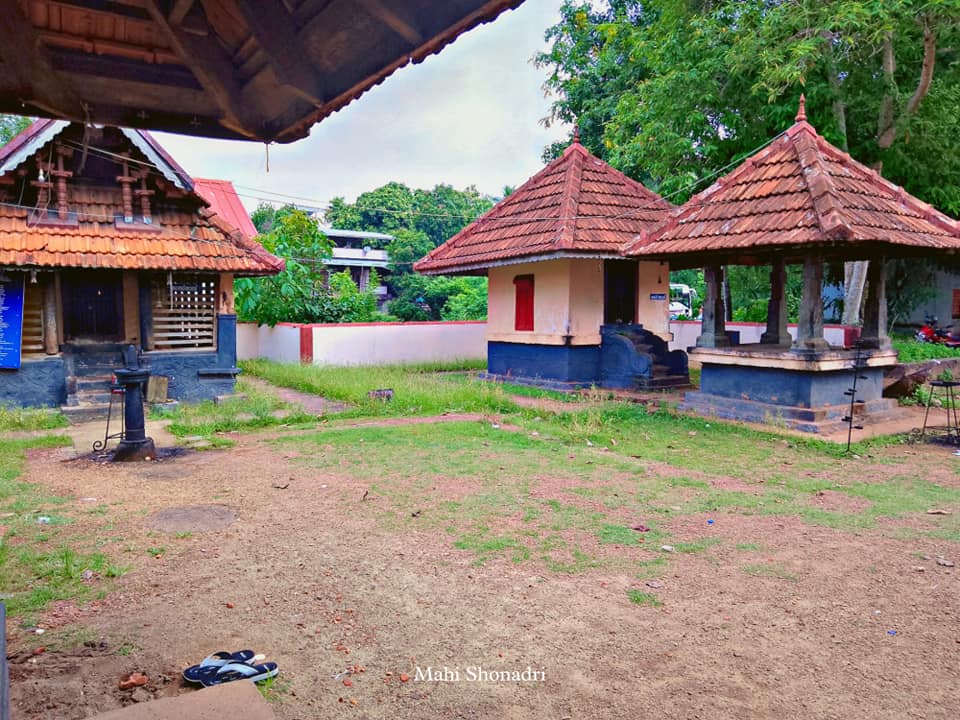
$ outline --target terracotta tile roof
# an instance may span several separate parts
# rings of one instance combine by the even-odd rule
[[[69,210],[76,215],[76,222],[60,224],[43,219],[43,212],[9,201],[0,203],[0,266],[39,267],[70,267],[227,272],[242,275],[275,274],[283,269],[284,263],[238,229],[227,219],[208,208],[200,195],[177,189],[167,197],[159,194],[152,204],[152,224],[117,222],[123,203],[120,184],[97,184],[77,176],[69,181]],[[7,148],[0,151],[0,162],[30,141],[29,130],[14,140],[17,144],[12,151]],[[51,121],[40,121],[32,126],[35,133],[42,132]],[[169,158],[152,138],[146,138],[154,150]]]
[[[428,274],[471,271],[503,263],[546,258],[564,254],[584,254],[619,256],[621,246],[642,231],[653,227],[666,216],[671,206],[657,194],[619,172],[591,154],[576,140],[556,159],[480,218],[414,265],[415,270]]]
[[[669,259],[676,264],[702,264],[706,257],[721,263],[784,252],[796,260],[812,247],[820,248],[825,256],[848,259],[864,258],[884,245],[888,252],[907,249],[935,251],[960,250],[960,224],[909,194],[824,140],[806,120],[803,102],[795,124],[771,144],[750,157],[736,169],[674,211],[662,226],[646,231],[623,249],[626,255]]]
[[[210,209],[215,212],[227,222],[240,231],[248,238],[254,238],[258,233],[250,217],[238,196],[232,182],[224,180],[193,178],[195,192],[201,196],[210,205]]]

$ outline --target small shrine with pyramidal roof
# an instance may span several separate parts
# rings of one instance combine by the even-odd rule
[[[673,207],[661,197],[594,156],[575,138],[562,154],[497,205],[413,266],[419,273],[485,275],[489,278],[487,377],[559,388],[591,386],[648,388],[688,384],[686,353],[669,350],[669,265],[662,259],[625,258],[621,249],[634,238],[659,226]]]
[[[895,403],[882,397],[883,371],[898,361],[888,336],[884,260],[893,257],[917,257],[960,252],[960,225],[827,142],[808,121],[803,96],[794,125],[723,178],[672,212],[657,227],[644,229],[624,250],[625,255],[640,260],[661,260],[676,268],[704,267],[706,288],[701,335],[689,356],[702,364],[700,391],[688,393],[683,407],[723,417],[762,422],[774,418],[796,428],[815,432],[833,429],[851,415],[863,417],[894,412]],[[824,263],[869,260],[863,322],[857,348],[831,347],[824,338],[823,295]],[[723,268],[729,265],[770,266],[770,295],[766,328],[759,344],[733,345],[725,328],[722,296]],[[786,268],[790,263],[803,266],[803,288],[795,337],[788,332],[785,288]],[[858,379],[852,403],[850,389],[855,373]]]

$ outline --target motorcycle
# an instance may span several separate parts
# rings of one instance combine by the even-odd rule
[[[939,326],[937,318],[934,316],[927,315],[924,323],[916,333],[914,338],[919,342],[941,344],[950,347],[960,347],[960,337],[956,337],[944,327]]]

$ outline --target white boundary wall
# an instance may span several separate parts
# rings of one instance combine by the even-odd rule
[[[300,362],[318,365],[372,365],[410,363],[445,362],[486,358],[486,323],[482,321],[469,322],[359,323],[301,325],[282,323],[273,328],[247,323],[238,323],[238,359],[262,358],[283,362]]]
[[[298,363],[300,359],[300,331],[298,327],[292,324],[279,324],[272,328],[266,325],[258,326],[254,323],[237,323],[237,355],[240,360],[264,358],[286,363]]]

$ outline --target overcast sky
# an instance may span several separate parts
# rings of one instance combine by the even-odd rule
[[[549,105],[542,88],[547,72],[534,67],[530,58],[544,46],[543,31],[558,20],[561,0],[526,0],[517,10],[505,12],[495,21],[476,28],[421,64],[405,67],[340,111],[314,126],[308,138],[288,145],[270,145],[268,174],[264,144],[210,140],[160,133],[156,137],[192,176],[233,180],[248,210],[254,208],[266,191],[306,197],[319,204],[341,195],[352,201],[359,194],[393,180],[424,189],[445,182],[459,189],[473,184],[482,192],[498,196],[505,185],[517,186],[542,167],[540,158],[543,147],[569,134],[565,126],[544,127],[539,121],[547,114]]]

